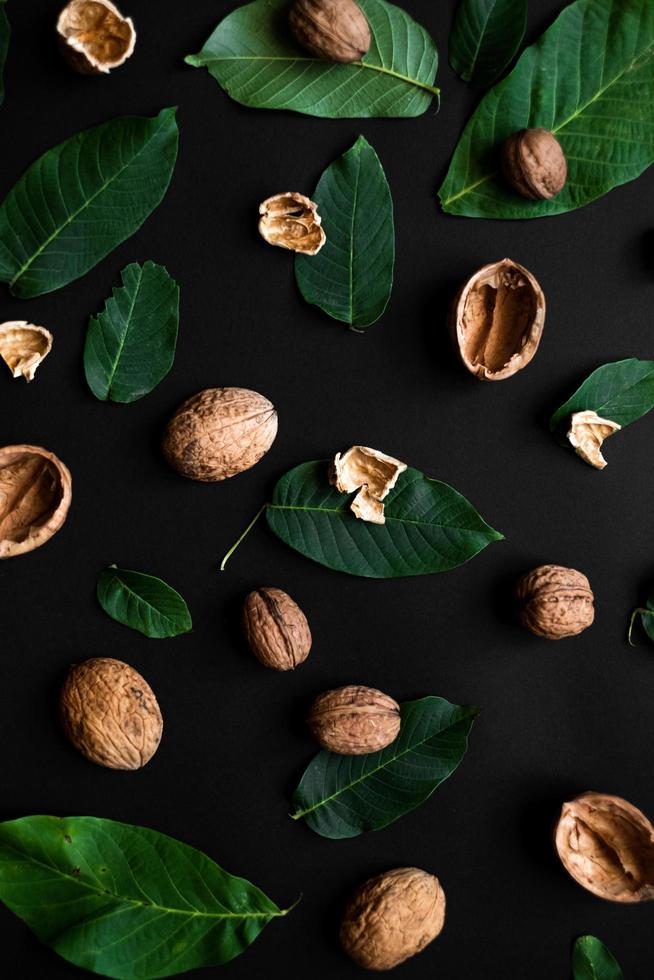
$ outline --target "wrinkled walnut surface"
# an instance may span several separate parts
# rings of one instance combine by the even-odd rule
[[[14,378],[24,377],[27,382],[32,381],[39,366],[51,350],[53,341],[53,336],[49,331],[42,327],[31,324],[26,321],[8,321],[0,325],[0,356],[6,363]]]
[[[293,669],[307,658],[311,648],[312,640],[309,624],[302,610],[287,593],[280,589],[271,587],[262,587],[253,591],[246,597],[243,608],[242,620],[244,633],[250,648],[259,661],[267,667],[282,671]]]
[[[327,691],[317,697],[310,710],[307,721],[312,734],[322,747],[330,751],[347,755],[359,755],[377,751],[394,742],[400,732],[400,708],[396,701],[379,690],[357,685],[349,685],[340,688]]]
[[[587,577],[577,570],[555,565],[542,565],[521,577],[516,587],[516,596],[519,606],[519,616],[524,626],[537,636],[555,640],[579,634],[594,622],[594,597]]]
[[[353,0],[295,0],[289,11],[289,23],[296,38],[303,47],[319,58],[340,63],[351,63],[361,60],[369,49],[371,42],[370,28],[362,10]]]
[[[567,162],[561,145],[551,132],[542,128],[532,128],[519,131],[508,138],[503,145],[501,156],[501,167],[504,178],[516,192],[527,199],[536,200],[546,200],[554,197],[564,188],[567,178]]]
[[[581,458],[590,465],[598,469],[603,469],[607,464],[602,454],[601,449],[604,440],[621,429],[620,425],[610,420],[601,418],[595,411],[586,410],[571,414],[567,437],[570,443]]]
[[[264,240],[270,244],[312,256],[319,252],[326,240],[321,218],[317,211],[317,205],[307,197],[297,192],[286,192],[269,197],[259,205],[259,231]]]
[[[63,53],[73,68],[84,74],[108,73],[112,69],[120,66],[132,55],[135,46],[136,34],[132,18],[124,17],[110,0],[73,0],[61,11],[57,24],[57,29]]]
[[[42,448],[28,445],[19,445],[0,448],[0,560],[34,550],[48,541],[62,526],[66,518],[72,498],[72,482],[69,470],[54,454]]]
[[[353,446],[344,453],[337,453],[330,467],[329,479],[339,492],[352,493],[359,490],[350,507],[356,517],[372,523],[385,524],[384,506],[382,502],[395,486],[401,473],[407,469],[407,465],[394,458],[371,448],[362,446]]]

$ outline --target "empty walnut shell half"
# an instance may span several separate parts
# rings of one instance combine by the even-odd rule
[[[63,55],[72,67],[81,74],[105,74],[125,63],[134,51],[136,34],[132,18],[124,17],[110,0],[72,0],[61,12],[57,22],[57,31]]]
[[[462,287],[452,303],[449,316],[450,331],[462,362],[468,370],[480,380],[499,381],[514,375],[529,363],[538,349],[545,321],[545,297],[536,279],[525,267],[507,258],[480,268]]]
[[[42,448],[29,445],[17,445],[0,448],[0,560],[29,552],[46,543],[62,526],[66,520],[72,497],[72,482],[69,470],[54,454]]]
[[[379,690],[363,686],[349,685],[340,688],[327,691],[318,696],[312,705],[307,722],[312,734],[322,747],[333,752],[346,755],[361,755],[381,750],[396,740],[400,730],[400,708],[396,701]]]
[[[259,207],[259,231],[264,240],[270,244],[312,256],[319,252],[326,240],[321,218],[317,211],[317,205],[304,195],[296,192],[286,192],[269,197]]]
[[[308,622],[304,613],[291,597],[281,589],[270,587],[263,587],[253,591],[246,597],[243,608],[242,620],[245,637],[252,652],[264,666],[281,671],[292,670],[306,659],[311,649],[312,637]]]
[[[31,324],[26,321],[8,321],[0,325],[0,356],[8,366],[14,378],[24,377],[27,382],[32,381],[39,366],[51,350],[53,341],[53,335],[43,327]]]
[[[523,625],[537,636],[555,640],[576,635],[591,626],[594,620],[594,598],[588,578],[578,570],[556,565],[543,565],[534,569],[519,580],[516,587],[519,617]]]
[[[577,883],[600,898],[616,902],[631,903],[654,899],[654,827],[641,811],[622,798],[606,794],[588,792],[563,805],[555,834],[555,845],[563,866]]]

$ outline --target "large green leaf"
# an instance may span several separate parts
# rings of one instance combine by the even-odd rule
[[[103,311],[90,321],[85,344],[84,365],[87,384],[98,399],[124,403],[133,402],[151,391],[168,373],[173,364],[179,321],[179,287],[164,268],[148,260],[142,267],[133,262],[121,272],[123,286],[114,290]]]
[[[550,431],[555,431],[575,412],[587,410],[595,411],[600,417],[617,423],[623,427],[640,418],[654,407],[654,362],[631,358],[606,364],[593,371],[577,390],[552,416],[550,422]]]
[[[0,105],[4,99],[4,84],[3,77],[4,67],[9,47],[10,33],[10,26],[5,7],[5,0],[0,0]]]
[[[351,64],[336,64],[310,56],[293,38],[287,22],[288,0],[256,0],[230,13],[217,27],[199,54],[188,56],[186,62],[195,67],[205,67],[233,99],[247,106],[274,109],[287,109],[323,117],[416,116],[426,111],[438,89],[433,87],[438,61],[436,48],[428,33],[401,8],[381,0],[358,0],[370,26],[372,40],[370,48],[362,61]]]
[[[297,284],[305,299],[317,305],[332,317],[360,330],[378,319],[386,307],[392,287],[395,248],[392,199],[383,169],[376,152],[361,135],[351,149],[328,167],[321,177],[312,198],[317,204],[326,234],[326,243],[316,256],[296,255],[295,266]]]
[[[97,585],[98,601],[107,614],[120,623],[138,631],[151,638],[163,638],[175,636],[188,631],[192,628],[192,621],[186,602],[177,592],[161,580],[153,576],[120,568],[112,564],[100,574]]]
[[[356,836],[364,831],[381,829],[424,802],[458,766],[466,752],[469,733],[478,711],[476,707],[454,705],[441,698],[432,696],[401,705],[401,729],[397,739],[383,750],[363,756],[347,756],[322,750],[308,766],[293,797],[293,819],[304,818],[311,829],[322,836],[337,839]]]
[[[536,44],[524,51],[512,73],[485,96],[465,128],[439,195],[444,210],[452,214],[488,218],[529,218],[563,213],[587,204],[619,185],[638,177],[654,160],[654,4],[649,0],[578,0],[567,7]],[[510,134],[526,127],[543,127],[555,133],[566,154],[569,171],[567,185],[553,200],[531,201],[520,197],[504,184],[496,169],[499,146]]]
[[[92,817],[30,816],[0,824],[0,899],[32,929],[38,939],[74,965],[119,980],[145,980],[170,976],[198,967],[221,965],[242,953],[273,918],[287,914],[247,880],[230,875],[200,851],[153,830]]]
[[[524,37],[527,20],[528,0],[460,0],[456,13],[449,39],[449,58],[451,66],[464,80],[483,85],[488,85],[501,75],[513,59]]]
[[[155,118],[121,117],[76,135],[48,151],[30,166],[0,205],[0,280],[8,282],[14,296],[29,298],[57,289],[84,275],[113,249],[136,231],[162,199],[169,184],[177,156],[178,134],[174,109],[165,109]]]
[[[328,461],[314,461],[297,466],[279,480],[274,490],[272,502],[266,510],[268,524],[281,539],[301,553],[330,568],[351,574],[375,578],[388,578],[449,570],[472,558],[491,542],[500,540],[504,537],[490,527],[463,496],[444,483],[428,478],[416,469],[409,468],[402,474],[384,502],[386,524],[377,525],[356,518],[349,508],[353,496],[342,494],[327,482]]]
[[[577,939],[573,947],[572,964],[574,980],[623,980],[623,972],[614,957],[603,943],[595,937],[588,935]]]

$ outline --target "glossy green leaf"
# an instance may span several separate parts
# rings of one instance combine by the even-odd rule
[[[384,502],[386,523],[380,526],[356,518],[349,508],[354,495],[341,494],[327,482],[328,461],[314,461],[297,466],[279,480],[274,490],[272,502],[266,509],[268,525],[281,539],[304,555],[332,569],[356,575],[375,578],[390,578],[449,570],[472,558],[490,543],[504,538],[484,521],[468,501],[454,489],[410,467],[402,474]]]
[[[649,0],[577,0],[566,7],[538,42],[525,50],[513,71],[484,97],[463,132],[439,194],[445,212],[470,217],[501,218],[530,218],[563,213],[585,205],[616,187],[639,176],[654,160],[654,4]],[[553,200],[530,201],[513,192],[498,175],[497,161],[500,145],[512,133],[526,127],[543,127],[555,133],[566,154],[569,172],[566,186]]]
[[[164,268],[148,260],[143,266],[132,263],[121,272],[123,286],[114,290],[103,311],[90,320],[85,343],[84,364],[86,379],[91,390],[98,399],[125,403],[132,402],[149,393],[170,371],[174,359],[179,319],[179,287]]]
[[[437,50],[428,33],[401,8],[381,0],[358,0],[371,28],[371,47],[362,61],[351,64],[337,64],[313,57],[294,40],[287,22],[288,0],[257,0],[238,8],[221,21],[199,54],[186,57],[186,63],[196,67],[205,67],[232,98],[246,106],[273,109],[286,109],[323,117],[414,117],[426,111],[438,91],[433,85],[438,62]]]
[[[458,767],[467,749],[469,733],[478,711],[476,707],[454,705],[441,698],[431,696],[401,705],[401,730],[395,742],[380,751],[361,756],[347,756],[322,750],[308,766],[293,797],[293,819],[304,818],[311,829],[322,836],[337,839],[356,836],[364,831],[382,829],[427,800],[439,785]]]
[[[631,614],[628,631],[628,638],[630,645],[635,646],[633,639],[633,633],[635,621],[639,619],[644,631],[650,640],[654,643],[654,590],[647,598],[644,606],[635,608]]]
[[[118,980],[146,980],[171,976],[197,967],[221,965],[242,953],[273,918],[287,914],[247,880],[230,875],[200,851],[153,830],[93,817],[30,816],[0,824],[0,899],[29,926],[39,940],[74,965]]]
[[[5,0],[0,0],[0,105],[3,101],[5,95],[3,76],[5,64],[9,46],[10,36],[10,25],[5,6]]]
[[[568,420],[569,416],[578,411],[593,410],[601,417],[617,423],[624,427],[643,416],[654,407],[654,361],[631,359],[608,363],[595,370],[582,384],[572,396],[551,416],[550,429],[554,432]]]
[[[463,80],[482,85],[489,85],[504,72],[515,56],[524,37],[527,21],[528,0],[460,0],[455,16],[449,40],[449,58],[451,66]]]
[[[169,184],[177,156],[178,134],[174,109],[164,109],[156,118],[122,117],[77,134],[46,153],[30,166],[0,205],[0,280],[8,282],[15,297],[30,298],[60,288],[84,275],[111,251],[136,231],[162,199]]]
[[[572,957],[572,964],[574,980],[623,980],[623,973],[616,960],[604,944],[595,937],[588,935],[577,939],[574,945]]]
[[[359,137],[351,149],[328,167],[321,177],[312,198],[317,203],[327,241],[316,256],[296,255],[295,267],[297,284],[306,301],[317,305],[332,317],[348,324],[355,330],[361,330],[377,320],[386,308],[392,287],[395,248],[392,199],[383,169],[375,151],[363,137]]]
[[[115,620],[152,638],[163,638],[175,636],[188,631],[192,628],[192,621],[186,602],[177,592],[161,580],[153,576],[120,568],[112,564],[100,574],[97,586],[97,597],[104,611]]]

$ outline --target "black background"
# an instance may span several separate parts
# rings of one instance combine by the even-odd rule
[[[32,301],[13,300],[3,286],[0,319],[27,318],[54,331],[55,347],[31,386],[0,376],[0,444],[34,442],[55,451],[73,470],[73,505],[65,528],[41,550],[0,565],[2,672],[0,715],[2,814],[93,814],[149,826],[201,848],[229,870],[257,883],[282,906],[304,896],[294,913],[270,925],[252,948],[222,971],[231,980],[279,975],[327,980],[363,975],[340,951],[336,939],[341,906],[355,884],[389,867],[412,864],[437,873],[449,899],[446,928],[434,945],[400,969],[407,978],[565,980],[573,938],[589,931],[609,944],[630,980],[652,976],[652,907],[614,907],[581,890],[561,869],[551,847],[551,828],[562,801],[589,788],[623,795],[652,816],[654,652],[641,634],[636,650],[625,644],[627,617],[654,579],[652,515],[654,417],[643,419],[607,444],[609,467],[599,474],[557,445],[547,431],[547,417],[597,365],[625,356],[652,356],[654,281],[652,230],[653,172],[577,213],[522,223],[455,219],[439,213],[435,196],[458,136],[479,95],[458,80],[445,62],[454,1],[407,0],[407,9],[432,32],[441,53],[442,109],[411,120],[330,120],[240,108],[206,72],[183,65],[232,5],[231,0],[123,2],[140,30],[135,56],[108,78],[79,78],[60,61],[53,36],[57,2],[30,0],[8,4],[13,30],[2,110],[1,195],[36,157],[74,132],[121,114],[153,114],[166,105],[179,105],[180,154],[172,185],[163,203],[139,232],[78,283]],[[287,549],[260,522],[221,575],[218,560],[267,498],[277,478],[297,462],[328,456],[354,442],[378,447],[459,488],[507,539],[449,574],[391,581],[364,580],[333,573]],[[432,693],[483,708],[461,768],[426,804],[385,830],[344,841],[324,840],[288,818],[289,796],[315,749],[302,723],[310,699],[323,689],[351,682],[378,686],[402,701]],[[291,188],[311,193],[320,173],[362,133],[375,146],[394,197],[397,238],[396,282],[387,313],[364,337],[350,333],[301,300],[294,284],[292,255],[265,245],[256,235],[257,204],[270,194]],[[130,407],[99,403],[85,386],[81,356],[88,314],[99,311],[127,262],[151,259],[165,265],[181,285],[181,328],[174,370],[152,394]],[[112,772],[88,763],[65,742],[56,722],[57,692],[68,664],[93,656],[113,656],[135,665],[155,688],[165,719],[164,741],[150,765],[138,773]],[[456,287],[478,266],[508,255],[532,269],[545,291],[549,308],[541,349],[528,369],[501,384],[480,384],[456,364],[445,329],[446,308]],[[254,388],[273,400],[280,414],[279,438],[257,468],[219,485],[185,481],[166,467],[157,448],[163,424],[180,401],[201,388],[224,385]],[[578,638],[550,644],[523,631],[510,614],[510,591],[517,575],[544,561],[574,566],[588,574],[596,595],[596,625]],[[93,597],[97,572],[113,561],[161,576],[182,591],[194,615],[194,632],[174,640],[150,641],[106,618]],[[315,637],[310,659],[293,674],[267,672],[244,648],[237,623],[244,593],[263,583],[286,588],[306,611]],[[0,916],[3,977],[67,979],[82,975],[39,944],[20,921],[4,910]],[[560,8],[558,0],[531,3],[528,39],[535,39]]]

